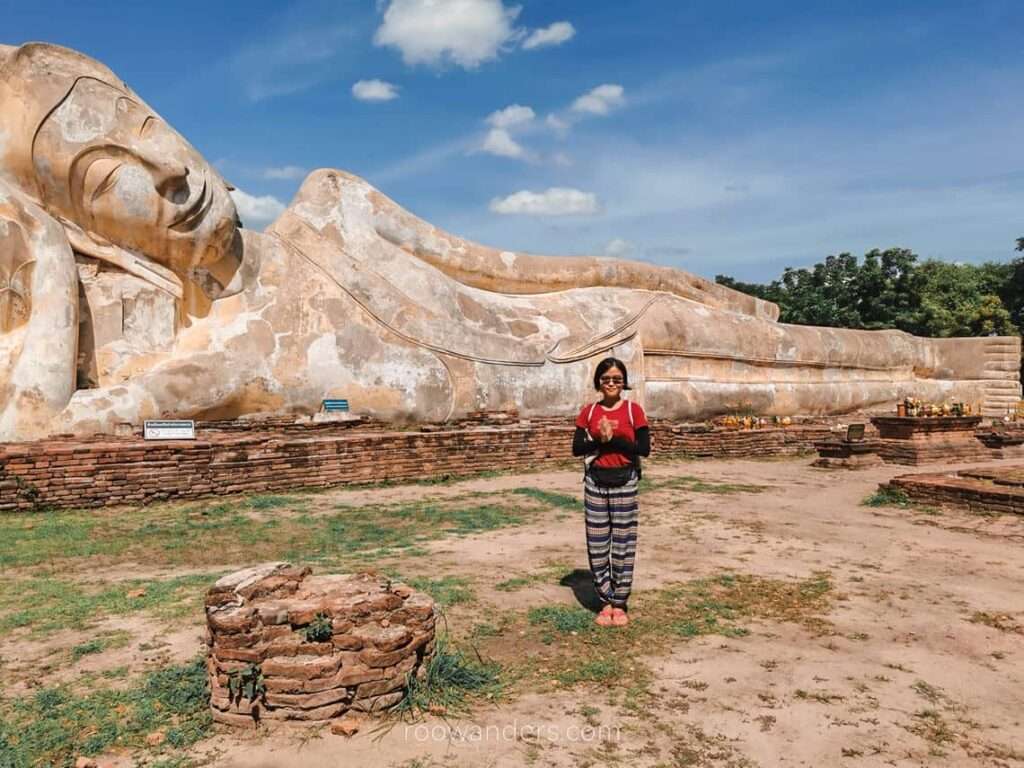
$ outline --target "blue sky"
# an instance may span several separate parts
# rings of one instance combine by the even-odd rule
[[[296,2],[54,3],[1,0],[0,43],[47,40],[82,50],[108,64],[210,159],[246,196],[240,205],[247,226],[260,226],[292,197],[308,169],[334,166],[361,175],[402,205],[443,229],[498,247],[556,254],[610,254],[750,280],[770,279],[787,266],[806,266],[832,253],[902,245],[926,257],[968,261],[1007,260],[1024,228],[1024,4],[1018,0],[895,2],[614,2],[610,0],[347,0]]]

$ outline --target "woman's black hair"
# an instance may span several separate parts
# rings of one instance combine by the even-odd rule
[[[595,371],[593,381],[595,390],[601,391],[600,379],[610,368],[617,368],[622,372],[623,380],[623,390],[629,390],[628,373],[626,366],[621,360],[613,357],[608,357],[599,362]]]

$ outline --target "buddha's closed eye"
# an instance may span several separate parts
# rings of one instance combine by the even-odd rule
[[[90,197],[90,202],[95,202],[97,198],[108,191],[113,188],[116,183],[118,173],[122,168],[124,164],[121,162],[116,162],[110,170],[93,191]]]

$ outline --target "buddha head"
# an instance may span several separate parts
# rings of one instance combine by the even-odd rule
[[[113,246],[139,253],[180,275],[220,262],[237,243],[237,214],[226,184],[200,154],[104,65],[77,52],[50,44],[30,43],[15,49],[0,47],[0,176],[37,202],[86,242],[84,246],[73,240],[77,251]]]

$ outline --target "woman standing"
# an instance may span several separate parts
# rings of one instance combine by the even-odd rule
[[[588,456],[584,494],[588,556],[597,594],[604,605],[595,620],[599,626],[624,626],[628,624],[627,604],[632,584],[637,535],[637,487],[640,476],[640,457],[650,455],[650,439],[648,423],[641,405],[622,398],[623,391],[629,389],[627,367],[618,359],[610,357],[599,362],[594,375],[594,387],[602,396],[598,402],[583,406],[576,420],[573,444],[573,456]]]

